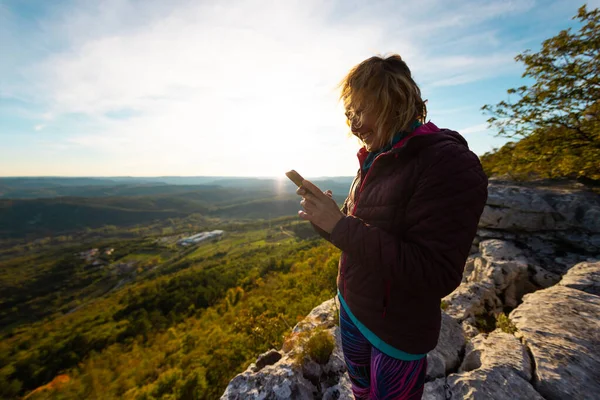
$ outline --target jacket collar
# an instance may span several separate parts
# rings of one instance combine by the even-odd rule
[[[427,122],[416,129],[393,146],[392,149],[385,153],[397,152],[397,150],[401,148],[413,137],[435,133],[439,133],[440,129],[436,125],[431,122]],[[363,165],[363,164],[369,153],[364,146],[358,151],[357,156],[359,160],[359,165]]]

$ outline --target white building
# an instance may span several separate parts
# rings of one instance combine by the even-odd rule
[[[210,232],[203,232],[181,239],[177,243],[180,245],[185,246],[199,243],[203,241],[215,238],[219,238],[223,236],[224,231],[220,230],[215,230]]]

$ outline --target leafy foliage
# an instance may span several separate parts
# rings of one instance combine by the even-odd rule
[[[515,143],[509,142],[500,149],[494,152],[484,154],[480,159],[484,170],[488,176],[505,176],[512,180],[523,181],[538,179],[556,179],[563,178],[578,179],[584,182],[595,182],[600,181],[600,148],[594,145],[586,146],[571,146],[568,140],[569,133],[560,128],[548,128],[543,135],[534,134]]]
[[[509,143],[498,151],[484,155],[481,160],[488,175],[508,174],[512,178],[520,179],[568,177],[600,180],[600,119],[600,9],[588,11],[585,5],[579,9],[576,19],[581,23],[580,31],[573,33],[570,28],[543,42],[541,51],[533,53],[529,50],[516,56],[515,60],[524,63],[526,67],[523,77],[535,80],[532,85],[509,89],[507,95],[519,97],[517,101],[502,101],[495,106],[485,105],[482,109],[492,115],[488,120],[489,124],[496,127],[500,136],[524,138],[517,143]]]
[[[306,222],[284,223],[272,229],[252,228],[257,222],[239,223],[237,232],[231,232],[221,241],[187,249],[176,249],[151,238],[110,244],[116,248],[109,262],[159,260],[159,264],[131,275],[123,286],[111,280],[109,287],[118,286],[102,296],[93,296],[85,289],[104,279],[98,269],[91,271],[73,256],[80,248],[51,249],[33,258],[19,258],[11,268],[3,271],[4,284],[13,288],[12,303],[21,308],[37,298],[49,298],[53,293],[41,289],[31,298],[14,296],[28,281],[20,278],[18,264],[24,265],[28,275],[42,289],[49,280],[55,283],[49,286],[64,301],[47,306],[46,319],[33,322],[22,318],[23,314],[11,314],[13,326],[4,326],[0,343],[0,398],[16,398],[32,390],[30,399],[62,398],[203,399],[218,398],[231,378],[268,348],[281,346],[284,334],[316,305],[334,295],[339,250],[315,236],[302,239],[292,233],[295,229],[304,233]],[[72,295],[85,300],[72,312],[66,308]],[[65,376],[60,385],[52,383],[59,376]],[[34,260],[45,260],[42,266]]]
[[[497,316],[496,323],[496,328],[500,329],[504,332],[507,333],[512,334],[516,333],[517,329],[513,322],[509,319],[507,315],[503,313],[501,313]]]
[[[329,332],[321,328],[314,331],[304,346],[301,354],[305,357],[307,356],[319,364],[325,364],[328,362],[329,358],[333,351],[335,343],[333,338]]]

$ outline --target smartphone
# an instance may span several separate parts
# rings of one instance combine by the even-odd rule
[[[291,170],[285,173],[286,175],[296,186],[301,187],[302,185],[303,177],[294,170]],[[306,188],[303,189],[310,193],[310,191]]]

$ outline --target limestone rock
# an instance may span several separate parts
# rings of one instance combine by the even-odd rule
[[[479,227],[509,230],[525,230],[530,231],[555,229],[556,222],[552,215],[554,209],[535,191],[527,188],[512,186],[508,186],[488,185],[488,199],[479,223]]]
[[[337,325],[333,330],[333,334],[335,341],[335,346],[333,351],[327,363],[322,368],[323,372],[329,375],[339,375],[343,374],[346,370],[346,366],[342,350],[342,345],[341,341],[340,330]]]
[[[493,285],[497,296],[501,299],[506,306],[511,307],[515,307],[523,294],[536,289],[529,281],[529,263],[522,250],[516,246],[513,242],[495,239],[490,239],[479,242],[480,254],[473,259],[473,266],[470,274],[465,281],[470,282],[476,282]]]
[[[488,189],[488,201],[479,225],[484,228],[488,227],[507,230],[515,229],[522,231],[545,231],[550,230],[581,229],[592,232],[600,232],[600,201],[597,195],[589,192],[534,188],[512,185],[503,185],[489,184]]]
[[[517,335],[529,349],[534,359],[535,369],[533,383],[538,392],[548,399],[595,399],[600,391],[600,297],[585,292],[560,285],[556,285],[524,296],[522,304],[510,313],[510,318],[518,329]]]
[[[422,400],[447,400],[446,391],[446,378],[439,378],[435,380],[425,383],[423,393]]]
[[[465,319],[461,324],[465,337],[465,338],[470,339],[476,336],[480,333],[478,328],[475,325],[475,320],[472,316],[471,318]]]
[[[510,240],[515,238],[515,234],[505,231],[493,229],[486,229],[480,227],[477,232],[476,236],[478,243],[483,240],[495,238],[495,239]]]
[[[221,398],[221,400],[289,399],[309,400],[314,398],[314,395],[317,391],[315,387],[298,372],[296,367],[288,360],[285,362],[279,362],[274,365],[267,366],[255,373],[251,371],[247,370],[233,378],[230,382]]]
[[[318,306],[302,321],[297,324],[292,331],[291,340],[286,341],[282,353],[272,350],[260,356],[256,363],[251,364],[247,370],[232,379],[221,398],[223,400],[234,399],[238,400],[273,399],[310,399],[319,398],[327,393],[330,399],[347,397],[347,389],[342,378],[346,370],[341,347],[341,340],[338,327],[334,324],[336,313],[336,305],[335,298],[327,301]],[[335,338],[336,345],[326,365],[320,365],[309,359],[303,359],[299,366],[295,356],[301,351],[303,341],[299,339],[305,331],[311,331],[317,328],[323,328],[330,332]],[[343,397],[334,397],[339,395]]]
[[[528,263],[522,251],[511,242],[493,239],[480,242],[480,250],[483,256],[475,260],[474,269],[468,281],[474,281],[483,282],[488,281],[494,284],[496,294],[504,298],[504,304],[509,307],[515,307],[522,296],[525,292],[525,285],[529,277],[528,268]]]
[[[573,246],[578,249],[583,250],[589,253],[594,254],[598,254],[600,251],[600,234],[596,233],[592,233],[576,231],[560,231],[555,233],[556,238],[563,242],[567,243]]]
[[[344,373],[337,384],[329,388],[324,392],[323,396],[323,400],[355,400],[351,388],[351,383],[348,374]]]
[[[463,278],[463,283],[453,292],[442,300],[447,304],[445,311],[451,316],[461,321],[479,314],[497,313],[502,310],[503,304],[509,307],[516,307],[521,297],[526,293],[536,289],[529,281],[529,264],[521,249],[511,242],[495,239],[487,239],[479,243],[480,254],[470,257],[467,261]]]
[[[502,308],[502,302],[496,295],[495,288],[489,281],[484,282],[470,282],[462,284],[449,295],[442,299],[447,305],[445,312],[457,320],[461,321],[479,314],[487,312],[487,310],[500,311]]]
[[[497,368],[487,369],[482,368],[467,372],[463,372],[449,375],[447,378],[448,391],[452,399],[487,400],[545,400],[533,387],[530,383],[525,380],[510,367],[495,367]]]
[[[583,291],[592,294],[600,296],[600,261],[593,262],[583,262],[574,266],[564,275],[559,283],[560,285]]]
[[[274,349],[272,349],[260,355],[257,359],[256,363],[255,363],[257,371],[265,367],[265,366],[274,364],[281,359],[282,356],[280,352]]]
[[[466,346],[464,359],[458,373],[452,374],[447,377],[447,398],[472,399],[497,399],[501,400],[516,399],[542,399],[529,382],[532,374],[531,367],[531,361],[524,347],[515,336],[497,330],[487,334],[481,334],[472,339]]]
[[[487,240],[480,242],[479,247],[483,257],[490,260],[500,261],[507,260],[511,260],[520,259],[523,255],[523,251],[517,247],[513,243],[503,240]]]
[[[479,252],[479,248],[478,246],[477,251],[477,252],[471,255],[467,258],[463,272],[462,284],[463,283],[467,283],[468,279],[472,273],[474,268],[475,260],[482,256]]]
[[[500,330],[496,330],[488,334],[481,334],[475,337],[466,345],[465,356],[459,371],[464,372],[471,371],[478,368],[491,369],[498,367],[510,367],[525,380],[530,381],[532,376],[531,361],[525,348],[521,343],[514,335],[506,333]]]
[[[553,262],[560,265],[563,267],[563,271],[561,271],[561,276],[565,273],[576,264],[582,262],[589,260],[594,261],[583,255],[572,253],[567,253],[559,257],[554,257]]]
[[[305,358],[302,363],[302,373],[304,377],[316,385],[318,384],[322,371],[321,366],[316,362],[310,359]]]
[[[530,278],[533,283],[542,288],[546,288],[554,285],[559,282],[560,276],[545,269],[540,266],[534,265],[529,265],[530,274]]]
[[[465,343],[465,338],[461,326],[451,317],[442,311],[442,320],[440,334],[436,348],[428,353],[427,358],[427,379],[443,377],[450,371],[458,367]]]
[[[488,200],[479,223],[479,230],[535,233],[544,232],[555,239],[556,243],[565,243],[572,247],[578,248],[590,253],[598,253],[600,249],[600,196],[591,192],[548,188],[536,188],[513,185],[498,184],[492,182],[488,187]],[[554,251],[542,242],[541,251]],[[509,238],[501,233],[501,238]]]
[[[282,347],[283,353],[291,353],[290,356],[293,356],[301,347],[299,341],[300,336],[304,332],[311,331],[318,327],[330,329],[336,326],[336,320],[337,310],[339,307],[337,296],[324,302],[315,308],[301,321],[296,324],[292,330],[290,337],[285,341]]]
[[[318,326],[326,328],[330,328],[334,326],[336,322],[335,317],[335,311],[336,307],[339,307],[336,302],[336,298],[333,298],[324,302],[320,305],[314,308],[305,319],[300,322],[293,328],[292,332],[297,333],[313,329]]]

